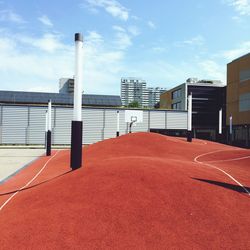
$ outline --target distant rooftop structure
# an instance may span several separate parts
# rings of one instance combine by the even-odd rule
[[[53,105],[73,105],[73,95],[68,94],[56,93],[31,92],[15,91],[0,91],[0,103],[17,104],[38,104],[42,105],[48,103],[48,99],[52,101]],[[112,95],[99,95],[83,94],[82,100],[83,106],[93,106],[114,107],[118,107],[122,106],[121,100],[120,96]]]
[[[186,81],[187,84],[190,85],[205,86],[219,86],[217,87],[221,86],[222,87],[226,85],[221,82],[223,81],[217,80],[212,80],[204,79],[200,80],[197,78],[188,78]]]
[[[60,78],[59,81],[59,93],[66,94],[72,94],[73,96],[74,90],[74,79],[72,78]]]

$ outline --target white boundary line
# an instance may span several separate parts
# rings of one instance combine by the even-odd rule
[[[208,163],[214,163],[225,162],[234,161],[241,160],[245,159],[250,158],[250,156],[244,156],[246,157],[235,158],[223,160],[211,161],[205,161]]]
[[[33,178],[17,191],[13,194],[1,205],[0,210],[1,211],[15,196],[21,191],[30,185],[40,174],[45,168],[50,161],[60,152],[59,150],[55,153],[56,154],[52,156],[43,166],[39,171]]]
[[[194,162],[199,163],[197,164],[202,164],[204,165],[218,170],[226,175],[232,180],[236,183],[241,187],[243,188],[246,193],[250,196],[250,191],[247,190],[241,183],[228,173],[225,171],[221,169],[220,168],[208,163],[200,161],[198,161],[198,157],[199,158],[206,155],[212,154],[217,152],[226,151],[228,150],[217,150],[215,151],[214,151],[206,153],[199,155],[194,158]]]

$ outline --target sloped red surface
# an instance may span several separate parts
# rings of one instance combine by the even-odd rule
[[[69,151],[60,152],[53,158],[44,171],[36,180],[35,186],[20,192],[0,211],[1,249],[8,249],[185,249],[250,249],[249,235],[250,215],[250,196],[231,179],[221,172],[203,164],[194,162],[195,157],[203,154],[220,150],[221,158],[212,154],[199,157],[200,162],[218,159],[228,159],[236,156],[227,153],[231,151],[236,152],[235,148],[214,143],[195,140],[190,144],[181,139],[168,137],[150,133],[136,133],[108,140],[92,145],[83,151],[83,168],[66,173],[69,162]],[[250,176],[249,169],[250,159],[246,158],[241,166],[241,175],[237,169],[237,164],[231,165],[227,169],[234,178],[243,178],[242,171],[248,181]],[[249,150],[237,149],[237,157],[250,155]],[[32,165],[12,181],[21,181],[21,177],[27,171],[31,171]],[[0,187],[0,192],[7,189],[8,183]],[[220,162],[221,166],[227,167],[226,162]],[[6,195],[1,195],[1,200],[6,199]]]

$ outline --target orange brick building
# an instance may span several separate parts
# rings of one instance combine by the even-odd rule
[[[227,110],[226,117],[226,121],[228,127],[229,125],[229,121],[231,115],[232,117],[233,132],[232,135],[233,144],[238,145],[244,145],[249,147],[250,135],[250,53],[245,55],[234,60],[227,65],[227,93],[226,110]]]

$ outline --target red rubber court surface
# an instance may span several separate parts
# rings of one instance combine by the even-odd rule
[[[250,249],[250,150],[237,148],[200,140],[194,140],[191,144],[182,139],[164,136],[151,133],[134,133],[94,144],[83,150],[83,157],[84,167],[74,171],[69,171],[69,151],[54,151],[50,158],[42,157],[34,163],[0,186],[0,224],[1,236],[0,243],[1,249]]]

